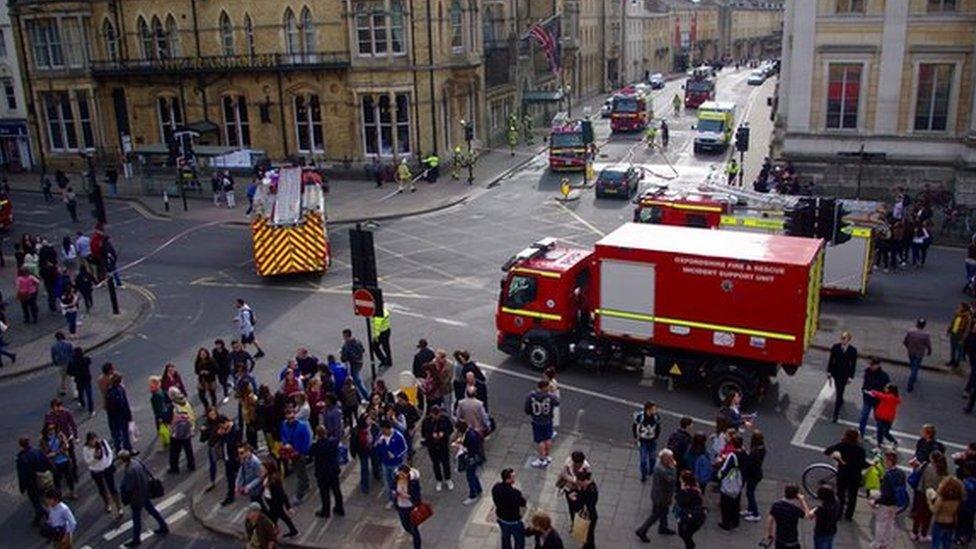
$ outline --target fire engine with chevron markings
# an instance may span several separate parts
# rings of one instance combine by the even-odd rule
[[[312,170],[295,167],[288,167],[275,170],[269,170],[263,176],[255,192],[253,213],[251,221],[254,261],[257,273],[262,276],[272,276],[303,273],[325,273],[331,264],[329,239],[326,227],[325,206],[326,186],[320,174]]]

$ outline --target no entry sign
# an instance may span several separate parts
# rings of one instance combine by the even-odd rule
[[[372,289],[370,288],[358,288],[353,293],[353,297],[354,311],[355,315],[365,317],[373,317],[376,313],[379,307],[377,302],[383,300],[379,288]]]

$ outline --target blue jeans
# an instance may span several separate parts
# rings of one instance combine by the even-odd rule
[[[498,520],[498,524],[501,531],[501,549],[524,549],[525,545],[525,531],[523,522],[521,520],[514,522],[509,522]]]
[[[73,335],[77,333],[77,311],[73,311],[71,312],[66,312],[65,316],[67,323],[67,328],[69,333]]]
[[[759,480],[747,480],[745,484],[745,493],[747,501],[747,510],[750,515],[759,516],[759,512],[758,505],[755,493],[759,482]]]
[[[421,549],[421,536],[419,530],[419,528],[413,525],[410,519],[410,515],[412,508],[402,508],[398,506],[396,508],[401,525],[405,531],[412,536],[414,549]]]
[[[933,522],[930,534],[932,538],[932,549],[952,549],[953,543],[953,539],[955,531],[954,528],[947,527],[936,522]]]
[[[639,470],[642,483],[647,477],[651,475],[655,466],[656,458],[656,440],[646,441],[642,440],[638,442],[639,464]]]
[[[911,370],[909,378],[907,384],[907,389],[909,392],[913,391],[915,383],[916,383],[921,366],[922,362],[922,357],[913,357],[909,356],[909,363]]]
[[[370,456],[366,455],[360,455],[359,458],[361,474],[360,475],[360,489],[363,494],[368,493],[369,489],[370,467]]]
[[[109,426],[115,450],[117,452],[124,448],[125,449],[131,451],[132,449],[127,422],[109,418]]]
[[[92,388],[90,380],[89,382],[76,382],[76,386],[78,394],[79,401],[81,401],[82,405],[87,407],[89,414],[93,413],[94,406],[92,394]]]
[[[358,367],[359,368],[353,367],[350,368],[350,374],[358,391],[360,394],[361,398],[365,400],[369,397],[369,392],[364,384],[362,380],[361,375],[362,366]]]
[[[399,464],[393,465],[382,464],[382,468],[388,492],[388,497],[391,502],[395,503],[395,490],[396,492],[395,476],[396,472],[400,465]]]
[[[479,479],[477,475],[477,471],[478,467],[469,467],[465,470],[466,479],[469,489],[469,498],[475,498],[482,494],[483,490]]]
[[[814,536],[814,549],[833,549],[833,543],[834,535],[823,535],[821,536]]]
[[[859,423],[859,430],[861,438],[863,439],[868,421],[876,403],[874,398],[867,395],[862,395],[862,406]]]
[[[133,541],[137,542],[141,542],[142,524],[142,512],[144,508],[147,513],[157,521],[160,530],[165,531],[169,531],[164,519],[155,507],[151,500],[147,500],[143,506],[131,505],[133,532]]]

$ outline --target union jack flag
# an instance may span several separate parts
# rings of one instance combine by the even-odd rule
[[[561,48],[560,44],[561,30],[561,15],[557,14],[545,20],[535,24],[530,28],[529,33],[542,48],[547,58],[550,68],[554,75],[558,76],[561,66]]]

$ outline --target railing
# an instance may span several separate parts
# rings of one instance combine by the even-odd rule
[[[313,69],[341,69],[350,67],[349,53],[321,52],[307,53],[276,53],[247,55],[184,57],[168,59],[140,59],[109,61],[95,61],[91,63],[92,74],[96,76],[141,75],[187,73],[274,71],[291,71]]]

